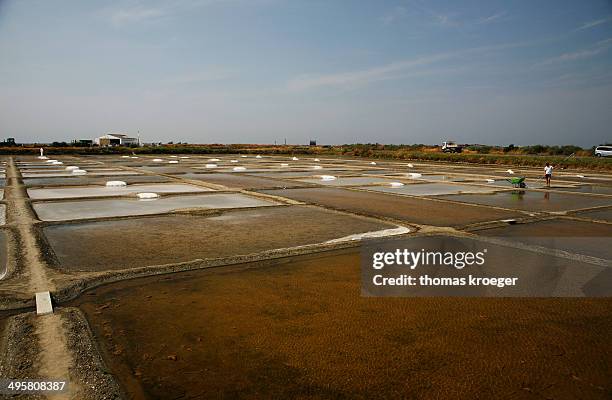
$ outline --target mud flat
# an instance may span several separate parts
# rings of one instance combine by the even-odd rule
[[[412,223],[440,226],[460,226],[480,222],[498,220],[506,218],[516,217],[519,213],[500,210],[495,210],[484,207],[476,207],[445,203],[424,199],[396,196],[379,193],[358,191],[335,188],[308,188],[306,189],[269,190],[262,192],[292,199],[337,209],[371,215],[391,218]]]
[[[223,185],[231,188],[250,189],[280,188],[289,187],[306,186],[301,184],[289,181],[276,180],[267,178],[257,177],[240,174],[212,173],[206,174],[189,173],[178,176],[181,178],[196,180]]]
[[[94,177],[85,175],[85,176],[64,177],[46,178],[24,178],[23,181],[25,185],[29,187],[40,186],[70,186],[74,185],[81,186],[89,185],[104,184],[111,179],[103,177]],[[120,180],[124,181],[129,184],[140,183],[161,183],[170,181],[170,179],[162,176],[144,175],[121,176]]]
[[[412,184],[399,187],[379,186],[364,187],[361,189],[365,189],[373,191],[391,193],[419,196],[426,196],[441,195],[461,193],[483,193],[492,192],[496,189],[482,186],[466,185],[458,185],[439,183],[421,183],[417,184]]]
[[[611,389],[609,332],[612,328],[612,299],[558,299],[360,298],[359,250],[347,250],[270,262],[127,281],[99,288],[74,303],[84,311],[103,349],[107,362],[131,397],[154,399],[185,398],[414,398],[419,399],[530,398],[534,392],[544,398],[567,399],[607,399]]]
[[[161,193],[191,193],[212,191],[212,189],[186,184],[171,184],[153,184],[149,185],[139,184],[122,187],[93,186],[60,188],[47,188],[27,189],[28,194],[31,199],[51,199],[76,198],[114,196],[128,196],[133,194],[146,192]]]
[[[611,245],[612,231],[612,224],[606,224],[560,219],[554,219],[522,224],[510,225],[503,227],[476,231],[479,235],[504,237],[521,242],[569,252],[601,258],[612,261],[612,249]]]
[[[197,195],[169,196],[153,200],[121,199],[50,202],[34,203],[33,207],[39,218],[44,221],[56,221],[80,219],[116,217],[165,213],[175,210],[195,208],[212,209],[258,207],[275,205],[275,203],[239,194],[213,194]]]
[[[612,205],[612,199],[601,197],[594,197],[575,194],[522,190],[500,192],[492,194],[465,194],[442,196],[442,198],[455,201],[530,211],[566,211],[608,205]]]
[[[393,228],[397,226],[368,219],[306,206],[289,206],[285,207],[227,212],[217,215],[177,215],[99,222],[67,224],[45,227],[44,231],[62,269],[94,271],[118,269],[183,262],[201,258],[214,258],[248,254],[268,250],[320,243],[350,235]],[[107,251],[108,243],[112,243],[112,251]]]

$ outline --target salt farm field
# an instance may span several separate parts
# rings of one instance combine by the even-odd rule
[[[242,155],[110,156],[56,156],[61,165],[33,156],[0,156],[0,263],[1,345],[0,376],[30,377],[52,375],[44,361],[48,352],[65,351],[73,385],[86,398],[166,399],[175,398],[431,398],[604,399],[612,397],[611,362],[612,300],[598,295],[612,277],[612,174],[564,170],[555,175],[551,189],[543,187],[540,168],[513,168],[514,176],[527,176],[525,189],[514,188],[504,180],[510,176],[504,167],[382,161],[356,159]],[[513,259],[522,277],[552,265],[570,278],[591,270],[598,278],[584,286],[584,298],[378,298],[361,296],[360,254],[364,236],[377,236],[381,241],[446,247],[453,239],[488,243],[494,260]],[[35,317],[33,293],[50,289],[57,310],[51,315]],[[54,332],[57,343],[50,347],[45,337]]]

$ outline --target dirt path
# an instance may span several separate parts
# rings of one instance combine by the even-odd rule
[[[27,193],[21,181],[21,175],[12,158],[10,158],[7,167],[7,176],[9,183],[5,191],[5,195],[9,211],[9,222],[17,228],[21,244],[20,251],[25,271],[29,281],[29,288],[33,296],[39,291],[53,291],[55,287],[46,274],[46,267],[37,245],[34,225],[36,218],[28,202]],[[60,314],[52,314],[35,318],[35,327],[41,351],[36,368],[39,377],[44,378],[69,379],[69,372],[74,363],[66,342],[67,334],[62,324],[62,320]],[[77,399],[78,385],[71,380],[68,393],[48,397],[55,399]]]

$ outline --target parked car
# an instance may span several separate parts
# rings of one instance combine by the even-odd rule
[[[599,146],[597,147],[596,148],[594,154],[598,157],[607,157],[612,156],[612,146]]]

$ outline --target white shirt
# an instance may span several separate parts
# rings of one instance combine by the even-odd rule
[[[544,168],[545,174],[550,175],[552,175],[553,166],[547,166]]]

